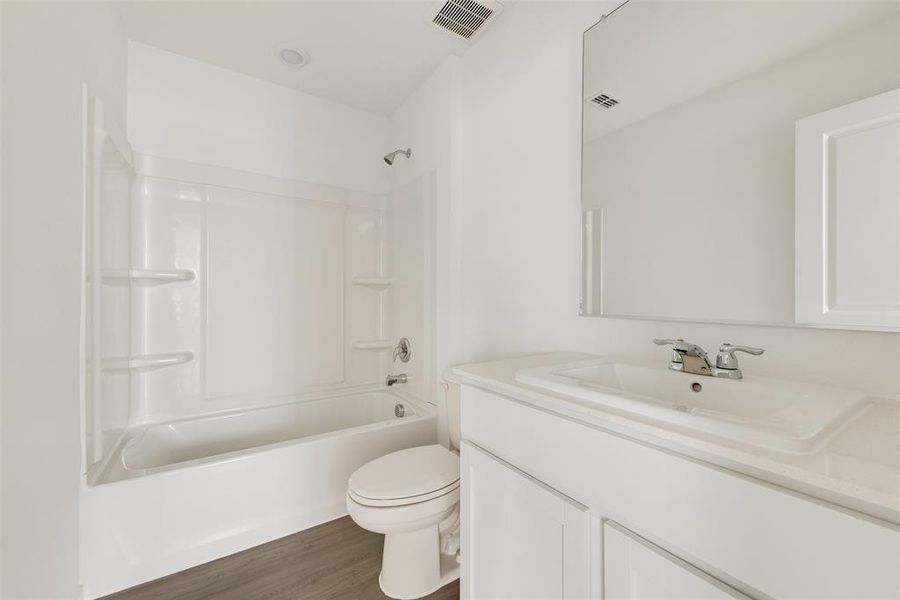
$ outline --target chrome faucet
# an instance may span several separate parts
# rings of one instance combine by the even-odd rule
[[[733,345],[727,341],[720,346],[714,367],[711,363],[707,353],[701,346],[680,339],[653,339],[654,343],[658,345],[671,345],[673,349],[668,369],[691,374],[726,378],[738,380],[743,377],[735,352],[745,352],[755,356],[763,353],[764,349],[745,346]]]
[[[655,339],[653,340],[656,345],[669,345],[673,346],[669,369],[693,374],[706,375],[712,375],[712,366],[709,360],[708,355],[704,349],[698,345],[691,343],[679,338],[680,339]]]
[[[387,374],[385,382],[387,386],[392,386],[399,383],[403,384],[407,383],[407,377],[406,373],[396,374],[396,375],[391,374]]]

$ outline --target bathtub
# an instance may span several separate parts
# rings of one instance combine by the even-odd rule
[[[290,402],[279,405],[143,426],[126,432],[94,486],[82,483],[81,576],[85,598],[95,598],[148,581],[296,532],[346,514],[345,498],[347,479],[355,469],[378,456],[404,448],[436,443],[436,417],[434,406],[382,387],[355,393]]]

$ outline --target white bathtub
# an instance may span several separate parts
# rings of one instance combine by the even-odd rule
[[[95,486],[82,486],[82,580],[86,598],[94,598],[206,562],[344,515],[347,478],[356,468],[378,456],[407,447],[436,443],[436,417],[433,407],[401,393],[382,389],[360,393],[294,402],[275,406],[146,426],[127,433]]]
[[[224,459],[247,452],[267,449],[275,445],[303,441],[307,443],[322,436],[369,426],[392,426],[419,416],[420,407],[391,393],[379,391],[317,399],[243,411],[235,411],[212,416],[151,425],[136,431],[127,437],[119,453],[117,464],[110,466],[103,480],[108,481],[153,473],[170,468]]]

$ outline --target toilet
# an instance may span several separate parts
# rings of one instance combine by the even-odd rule
[[[350,476],[347,497],[348,514],[359,526],[367,530],[385,535],[382,568],[378,581],[382,590],[389,597],[403,600],[421,598],[458,578],[460,472],[458,454],[438,444],[405,449],[377,458],[358,469]],[[458,444],[458,419],[450,419],[451,443]],[[453,395],[448,393],[448,403]]]

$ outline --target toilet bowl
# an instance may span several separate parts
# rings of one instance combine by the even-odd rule
[[[347,505],[349,515],[362,528],[385,535],[382,569],[379,580],[382,591],[389,597],[403,600],[419,598],[458,578],[459,568],[457,560],[459,507],[459,456],[440,445],[429,445],[394,452],[371,461],[352,474],[348,484]]]

